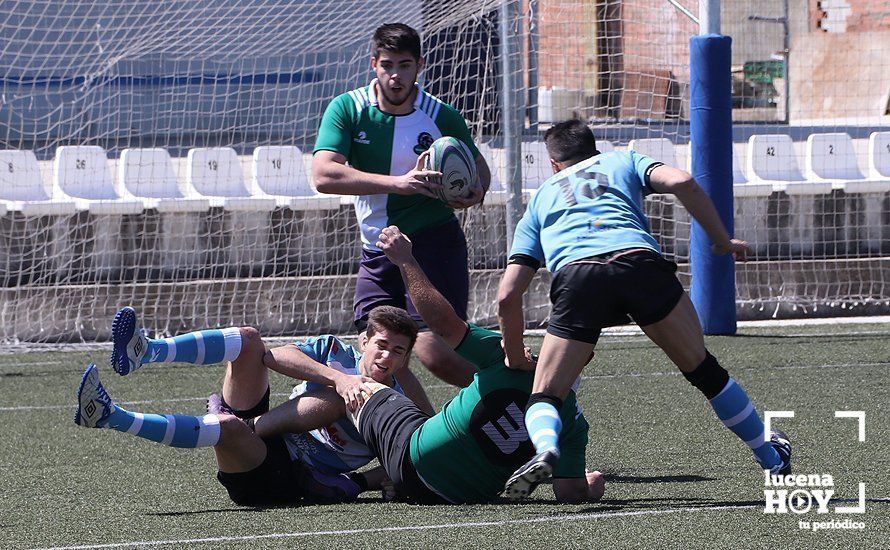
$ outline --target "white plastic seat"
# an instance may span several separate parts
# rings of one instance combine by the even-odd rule
[[[234,149],[227,147],[218,148],[196,148],[189,151],[187,161],[187,184],[200,195],[209,199],[211,206],[218,207],[233,211],[272,211],[276,205],[275,199],[268,197],[253,197],[245,184],[240,161]]]
[[[890,179],[890,132],[874,132],[870,134],[868,146],[869,170],[869,179]]]
[[[668,138],[648,138],[646,139],[639,139],[631,140],[628,145],[628,149],[647,156],[673,167],[678,167],[676,152],[674,145]]]
[[[523,142],[521,146],[522,186],[522,190],[534,190],[538,189],[540,185],[552,175],[552,169],[550,165],[549,158],[544,142],[540,141],[533,142]]]
[[[805,168],[808,179],[815,181],[824,181],[831,182],[835,188],[854,193],[877,192],[885,192],[890,190],[890,179],[884,180],[869,180],[860,170],[853,146],[852,138],[847,133],[829,133],[825,134],[812,134],[807,139]]]
[[[261,146],[254,149],[252,172],[255,186],[265,194],[273,197],[277,205],[287,207],[293,210],[333,210],[339,208],[340,200],[339,196],[318,194],[312,187],[303,162],[303,154],[297,146]]]
[[[99,215],[108,214],[119,215],[140,213],[145,209],[141,200],[127,198],[122,198],[114,186],[112,174],[109,168],[105,152],[100,146],[62,146],[57,148],[54,160],[53,188],[62,197],[71,197],[79,210],[89,210],[90,213]]]
[[[161,148],[127,149],[122,151],[119,166],[119,179],[126,190],[136,197],[143,200],[146,207],[156,209],[160,212],[199,212],[208,210],[210,206],[210,199],[186,196],[181,189],[168,152]]]
[[[606,140],[596,140],[597,150],[601,153],[611,152],[615,150],[614,144],[610,141]]]
[[[0,206],[4,214],[8,211],[19,212],[26,216],[31,217],[72,214],[77,210],[74,201],[60,199],[56,200],[48,194],[41,177],[38,162],[32,150],[1,150],[0,155]]]
[[[733,180],[733,193],[735,197],[769,197],[773,192],[773,187],[772,183],[756,182],[749,180],[742,168],[743,163],[738,154],[737,148],[733,146],[732,166]]]
[[[783,134],[773,135],[752,135],[748,141],[747,164],[747,175],[753,183],[767,183],[772,184],[775,191],[783,191],[789,195],[811,195],[826,194],[832,191],[832,186],[830,182],[808,181],[800,171],[796,158],[793,143],[790,136]]]

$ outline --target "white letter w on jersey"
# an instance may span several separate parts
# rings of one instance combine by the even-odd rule
[[[482,426],[482,431],[493,441],[500,451],[506,454],[512,454],[523,442],[528,440],[529,436],[525,427],[524,414],[515,403],[511,403],[506,409],[506,414],[497,419],[495,422],[489,422]]]

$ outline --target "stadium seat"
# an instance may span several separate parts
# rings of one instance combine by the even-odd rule
[[[771,183],[758,183],[750,182],[742,169],[737,147],[734,143],[732,150],[732,169],[734,204],[735,232],[734,236],[748,242],[755,257],[768,252],[770,228],[769,219],[769,198],[773,192],[773,187]],[[691,153],[689,159],[691,165]]]
[[[752,182],[772,184],[775,192],[783,192],[787,198],[781,197],[776,200],[776,211],[784,209],[782,205],[787,203],[787,213],[775,222],[780,227],[776,242],[789,243],[791,253],[807,255],[815,252],[817,220],[823,218],[828,212],[830,201],[821,200],[832,191],[832,182],[808,181],[800,171],[791,137],[784,134],[773,135],[753,135],[749,138],[747,157],[747,173]]]
[[[808,181],[800,171],[791,137],[783,134],[773,135],[752,135],[748,140],[747,173],[751,181],[755,183],[771,183],[775,191],[783,191],[789,195],[815,195],[831,193],[832,186],[830,182]]]
[[[149,148],[145,149],[124,149],[121,154],[119,166],[119,180],[130,193],[143,201],[145,207],[155,209],[161,212],[196,212],[207,211],[211,205],[209,199],[185,195],[181,189],[168,152],[161,148]]]
[[[260,196],[252,196],[245,183],[240,160],[235,150],[226,146],[217,148],[197,148],[189,150],[187,161],[187,184],[200,195],[210,200],[210,205],[232,211],[269,212],[275,209],[276,203],[275,198]]]
[[[806,156],[806,173],[810,180],[831,182],[835,189],[842,190],[848,195],[836,199],[835,220],[841,217],[842,221],[830,224],[822,228],[822,233],[827,235],[831,246],[842,251],[879,252],[881,247],[881,232],[884,196],[890,189],[890,178],[868,178],[860,170],[851,137],[845,133],[810,134],[807,141]]]
[[[538,189],[540,185],[552,175],[552,169],[549,162],[549,156],[543,141],[536,141],[534,142],[523,142],[521,146],[522,182],[522,189],[532,191]]]
[[[883,180],[866,178],[859,168],[853,145],[852,137],[845,133],[828,133],[824,134],[812,134],[807,138],[805,165],[806,174],[809,180],[831,182],[835,188],[851,193],[883,192],[890,191],[890,179]]]
[[[224,216],[214,218],[211,240],[217,239],[218,243],[208,253],[208,258],[215,258],[219,265],[214,265],[212,269],[225,269],[227,274],[239,276],[261,272],[269,253],[269,236],[272,212],[276,209],[276,200],[261,193],[252,194],[245,183],[241,161],[234,149],[227,147],[190,149],[187,159],[187,183],[199,194],[210,199],[211,207],[223,208],[226,212]]]
[[[610,141],[606,140],[596,140],[597,150],[601,153],[611,152],[615,150],[614,144]]]
[[[628,145],[628,149],[653,158],[670,166],[674,167],[678,167],[676,151],[673,143],[668,138],[651,138],[647,139],[639,139],[631,140]]]
[[[277,205],[295,210],[333,210],[339,208],[340,202],[339,196],[318,194],[312,187],[303,160],[303,154],[297,146],[261,146],[254,149],[252,170],[254,185],[261,191],[275,200]]]
[[[71,215],[77,210],[75,204],[72,200],[55,199],[48,194],[41,177],[38,162],[34,153],[28,150],[1,150],[0,155],[0,207],[4,213],[8,211],[18,212],[27,217],[34,217],[54,215]]]
[[[890,179],[890,132],[874,132],[870,134],[868,146],[869,170],[869,175],[870,179]]]
[[[92,214],[100,215],[107,214],[121,215],[130,214],[137,214],[145,210],[142,201],[132,198],[122,198],[115,188],[111,172],[109,168],[105,152],[100,146],[61,146],[57,148],[54,160],[53,181],[54,193],[62,197],[70,197],[79,210],[87,210]]]

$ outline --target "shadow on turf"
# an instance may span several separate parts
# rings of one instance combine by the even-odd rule
[[[301,502],[299,503],[278,505],[262,506],[235,506],[228,508],[209,509],[203,510],[168,512],[155,512],[144,514],[149,516],[166,517],[174,517],[198,515],[205,514],[239,512],[242,513],[255,513],[278,509],[297,508],[305,509],[318,508],[340,504],[340,503],[308,502]],[[381,504],[387,502],[380,498],[363,498],[357,501],[342,504],[358,505],[363,504]]]
[[[190,511],[170,512],[156,512],[144,514],[148,516],[167,517],[175,517],[219,513],[228,513],[237,512],[244,513],[263,512],[268,508],[254,507],[232,507],[230,508],[211,509]]]
[[[716,478],[695,475],[674,475],[652,476],[634,476],[614,474],[605,474],[604,478],[607,482],[622,483],[688,483],[712,481]]]

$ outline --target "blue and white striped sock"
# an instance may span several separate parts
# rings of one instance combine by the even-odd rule
[[[218,417],[212,413],[204,416],[170,415],[147,414],[131,412],[112,404],[114,410],[111,414],[105,427],[163,444],[171,447],[186,448],[194,448],[212,446],[216,445],[220,438],[221,430]]]
[[[747,445],[751,448],[758,462],[763,468],[768,469],[781,464],[781,458],[769,442],[764,439],[765,428],[754,406],[745,391],[730,377],[727,383],[717,396],[711,399],[710,403],[720,420]]]
[[[183,362],[197,364],[214,364],[222,362],[235,360],[241,352],[242,342],[239,328],[235,327],[205,330],[183,334],[172,338],[156,339],[148,339],[148,350],[143,359],[142,363],[161,362]]]
[[[558,411],[552,404],[540,401],[532,404],[526,411],[525,420],[526,427],[537,454],[550,450],[559,450],[559,437],[562,427],[561,419]]]

